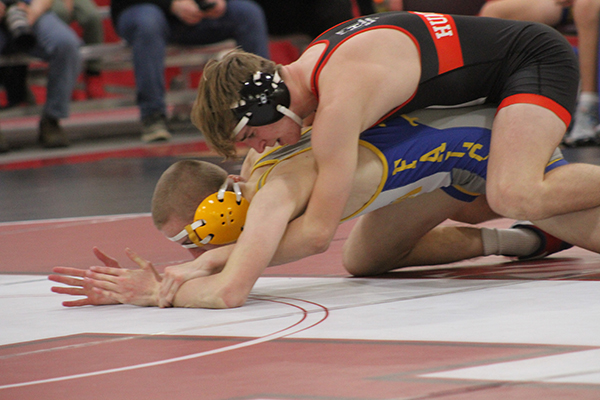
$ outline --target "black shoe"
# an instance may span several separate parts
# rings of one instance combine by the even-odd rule
[[[46,148],[51,148],[68,147],[70,144],[66,134],[63,130],[58,123],[58,120],[44,115],[40,121],[39,130],[39,141],[42,146]]]
[[[552,254],[569,249],[574,246],[544,231],[530,222],[528,221],[516,221],[511,227],[511,229],[526,229],[535,233],[540,238],[540,245],[534,252],[526,256],[517,257],[519,260],[524,261],[540,259]]]
[[[10,149],[8,143],[2,134],[0,132],[0,153],[4,153],[9,151]]]

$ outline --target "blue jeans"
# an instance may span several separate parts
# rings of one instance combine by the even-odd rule
[[[130,6],[119,15],[116,25],[116,32],[132,46],[138,105],[142,119],[157,113],[166,114],[165,93],[165,79],[164,75],[166,47],[169,42],[187,45],[203,45],[233,38],[243,50],[268,58],[268,35],[266,22],[262,8],[250,0],[229,0],[227,4],[227,10],[223,17],[216,19],[205,19],[195,25],[187,25],[178,20],[169,19],[158,6],[147,3]]]
[[[56,119],[66,118],[69,114],[69,106],[72,93],[81,69],[81,58],[79,52],[81,41],[75,32],[52,12],[47,12],[40,17],[32,27],[38,43],[29,53],[48,62],[46,102],[42,113]],[[0,30],[0,52],[3,51],[9,40],[8,33],[4,30]]]

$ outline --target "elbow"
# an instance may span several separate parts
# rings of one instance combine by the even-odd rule
[[[247,297],[245,296],[241,296],[233,294],[233,295],[222,296],[221,301],[222,307],[223,309],[232,308],[236,308],[240,307],[244,305],[247,299]]]
[[[218,308],[226,309],[229,308],[237,308],[243,306],[248,298],[249,292],[245,290],[242,290],[239,288],[232,287],[232,284],[222,288],[218,296]]]

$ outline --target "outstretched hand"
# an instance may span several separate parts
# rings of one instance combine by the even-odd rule
[[[141,306],[155,306],[159,305],[158,296],[161,278],[150,262],[142,258],[130,249],[126,249],[126,253],[130,259],[136,263],[140,268],[138,269],[128,269],[111,266],[92,266],[87,272],[84,281],[89,282],[93,287],[95,293],[103,298],[107,298],[119,303],[136,305]]]
[[[73,307],[91,305],[99,305],[120,304],[115,299],[106,296],[93,290],[93,285],[91,281],[84,279],[88,271],[76,268],[65,267],[53,267],[53,272],[61,275],[49,275],[48,279],[54,282],[61,283],[69,287],[59,286],[52,286],[51,291],[55,293],[64,294],[75,296],[83,296],[86,298],[75,300],[65,301],[61,304],[66,307]],[[95,255],[105,266],[113,268],[121,268],[118,262],[101,251],[94,246],[93,251]]]

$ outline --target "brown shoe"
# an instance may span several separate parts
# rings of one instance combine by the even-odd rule
[[[161,114],[155,114],[142,120],[142,133],[141,140],[145,143],[152,143],[157,142],[168,141],[171,139],[171,135],[166,125],[166,117]]]
[[[44,115],[40,121],[39,130],[39,141],[42,147],[49,148],[67,147],[70,144],[65,132],[63,130],[58,123],[58,120]]]

